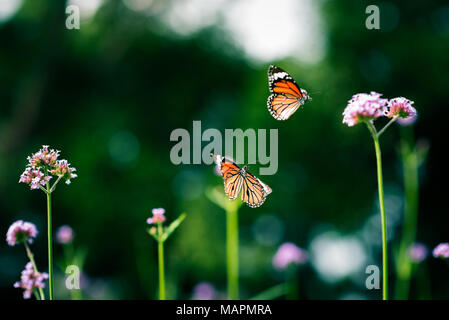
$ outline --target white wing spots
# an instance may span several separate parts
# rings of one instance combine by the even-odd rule
[[[286,72],[280,72],[278,73],[274,73],[272,76],[275,81],[279,79],[283,79],[289,76],[288,75]]]

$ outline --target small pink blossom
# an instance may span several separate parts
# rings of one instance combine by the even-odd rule
[[[40,169],[36,169],[32,167],[27,167],[23,173],[22,174],[19,180],[19,183],[25,183],[29,185],[31,189],[38,189],[42,186],[44,186],[50,181],[52,177],[50,176],[45,176]]]
[[[381,94],[375,92],[371,92],[370,94],[361,93],[353,96],[348,102],[348,104],[343,113],[343,123],[347,124],[350,127],[362,122],[373,120],[384,115],[388,101],[387,99],[381,99]]]
[[[416,110],[412,105],[414,102],[407,99],[403,97],[396,97],[398,98],[391,99],[388,103],[387,109],[385,113],[385,116],[390,117],[388,118],[398,117],[402,119],[406,119],[410,118],[412,119],[416,118],[417,114]]]
[[[217,294],[215,287],[210,283],[208,282],[201,282],[197,284],[196,284],[194,288],[193,289],[193,295],[192,299],[197,300],[211,300],[215,298]]]
[[[51,166],[55,164],[59,156],[60,151],[56,151],[53,149],[48,150],[49,146],[45,145],[42,148],[42,149],[28,157],[29,165],[33,167],[47,166]]]
[[[19,183],[25,183],[29,185],[31,189],[38,189],[46,185],[51,180],[54,175],[61,179],[65,179],[66,184],[70,184],[71,180],[69,180],[77,177],[75,173],[76,169],[70,166],[67,160],[58,160],[60,151],[56,151],[45,145],[39,151],[28,157],[28,163],[24,171],[20,177]]]
[[[280,270],[284,270],[292,263],[299,265],[306,263],[308,259],[308,255],[306,251],[300,248],[294,244],[288,242],[281,245],[277,251],[273,258],[273,265],[275,269]]]
[[[163,223],[166,219],[164,215],[165,213],[165,209],[161,208],[154,208],[156,209],[152,209],[152,212],[153,216],[147,219],[147,223],[150,224],[152,224]]]
[[[68,244],[72,242],[74,238],[74,233],[73,229],[69,226],[68,225],[64,225],[60,227],[59,227],[56,233],[56,238],[58,243],[63,244]]]
[[[24,299],[29,299],[34,290],[35,289],[44,288],[45,284],[44,281],[49,278],[47,273],[40,273],[34,270],[32,262],[28,262],[25,267],[25,268],[21,273],[21,280],[14,283],[14,288],[20,288],[24,289],[23,295]]]
[[[433,251],[433,256],[436,258],[449,258],[449,243],[441,243],[435,247]]]
[[[38,233],[36,226],[33,223],[21,221],[23,220],[18,220],[11,225],[8,230],[6,238],[7,242],[10,246],[14,246],[18,243],[21,243],[26,241],[31,244]]]
[[[420,243],[414,243],[409,247],[408,251],[411,262],[412,261],[416,263],[419,263],[423,261],[427,258],[428,254],[428,250],[426,246],[424,244]]]
[[[54,169],[51,170],[50,173],[66,180],[66,184],[70,184],[71,183],[70,179],[76,178],[78,174],[75,174],[76,168],[74,168],[70,167],[70,164],[66,161],[68,160],[59,160],[55,162]]]

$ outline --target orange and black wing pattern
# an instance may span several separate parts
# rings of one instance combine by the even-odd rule
[[[218,169],[224,180],[225,193],[229,198],[229,200],[235,200],[242,190],[241,200],[252,208],[260,207],[264,202],[267,195],[271,193],[271,189],[252,174],[246,171],[246,166],[241,168],[231,160],[220,155],[212,154],[211,155],[218,167]]]
[[[211,155],[214,159],[215,163],[219,166],[219,171],[224,180],[225,193],[229,198],[231,200],[235,200],[238,196],[241,190],[244,178],[241,172],[241,168],[237,165],[231,160],[220,155],[212,154]]]
[[[246,172],[245,178],[243,182],[242,195],[241,197],[242,201],[252,208],[255,208],[260,206],[264,203],[266,198],[269,193],[271,193],[271,189],[267,186],[263,184],[260,180],[253,175],[248,172]]]
[[[272,94],[268,97],[267,106],[270,113],[276,120],[286,120],[302,105],[310,98],[305,90],[300,88],[292,77],[285,71],[278,67],[271,65],[268,70],[268,75],[269,89]]]

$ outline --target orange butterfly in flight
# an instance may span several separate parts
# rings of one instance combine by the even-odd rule
[[[273,65],[270,65],[268,72],[269,89],[272,94],[268,97],[267,104],[268,109],[272,116],[277,120],[286,120],[302,105],[307,101],[311,99],[306,90],[300,88],[292,77],[286,72],[280,68]]]
[[[266,185],[259,179],[247,171],[247,165],[241,168],[231,160],[225,157],[211,153],[213,158],[219,169],[220,173],[224,179],[225,192],[229,199],[230,200],[235,200],[238,196],[241,190],[242,190],[241,198],[249,207],[254,208],[261,206],[264,202],[268,194],[272,193],[272,189]]]

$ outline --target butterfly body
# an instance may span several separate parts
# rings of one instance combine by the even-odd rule
[[[241,168],[230,159],[222,156],[221,155],[211,154],[215,162],[219,167],[219,171],[224,180],[224,186],[226,195],[229,197],[229,200],[235,200],[239,195],[242,190],[241,198],[246,204],[252,208],[260,207],[264,202],[268,194],[272,192],[271,188],[266,185],[259,179],[247,171],[247,165]]]
[[[286,120],[301,106],[307,101],[311,99],[306,90],[300,88],[292,77],[286,72],[280,68],[273,65],[271,65],[268,70],[268,77],[269,89],[272,94],[268,97],[267,106],[270,113],[276,120]]]

